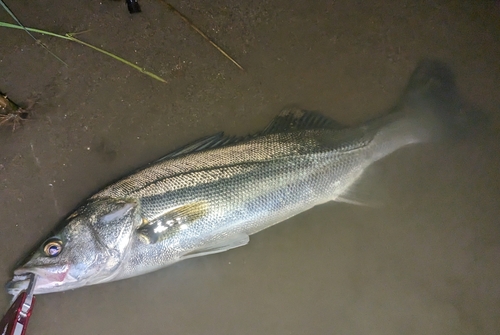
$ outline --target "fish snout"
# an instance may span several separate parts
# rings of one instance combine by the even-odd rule
[[[35,274],[37,277],[34,292],[36,294],[48,293],[53,291],[57,291],[57,288],[75,281],[68,273],[70,268],[67,264],[62,266],[49,266],[33,268],[23,267],[19,268],[14,271],[14,275],[11,281],[6,284],[6,291],[11,295],[16,296],[22,292],[22,291],[27,289],[30,282],[30,274]]]
[[[30,280],[27,274],[23,275],[15,275],[5,286],[5,288],[8,294],[13,295],[13,299],[17,299],[16,298],[22,291],[27,290]]]

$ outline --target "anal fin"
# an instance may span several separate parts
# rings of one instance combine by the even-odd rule
[[[354,199],[357,198],[351,195],[353,194],[348,194],[344,193],[344,194],[337,196],[333,201],[340,202],[352,205],[370,207],[374,208],[377,207],[381,207],[381,203],[378,202],[373,200],[366,200]]]
[[[336,202],[340,202],[353,205],[374,208],[380,208],[384,206],[384,197],[380,197],[380,189],[377,176],[372,167],[368,171],[364,171],[361,176],[346,189],[332,200]]]

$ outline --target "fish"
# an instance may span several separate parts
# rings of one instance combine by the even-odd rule
[[[373,163],[404,147],[454,138],[466,131],[467,118],[453,72],[446,64],[435,60],[424,60],[417,65],[399,99],[386,113],[354,126],[344,125],[318,112],[292,107],[283,109],[262,131],[243,137],[230,137],[221,132],[190,143],[112,183],[88,198],[60,223],[15,269],[13,279],[5,285],[7,292],[15,296],[29,285],[28,275],[36,274],[37,278],[34,294],[53,293],[130,278],[162,269],[172,264],[191,258],[218,253],[246,245],[252,235],[318,205],[331,201],[349,201],[349,191]]]

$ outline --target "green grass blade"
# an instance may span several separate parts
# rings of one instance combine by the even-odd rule
[[[17,25],[4,22],[0,21],[0,27],[3,27],[22,30],[26,29],[27,31],[34,32],[42,34],[60,38],[68,40],[70,40],[70,38],[63,35],[58,34],[47,31],[34,28],[33,28],[23,27]]]
[[[36,41],[38,40],[26,29],[26,28],[19,20],[10,9],[4,2],[3,0],[0,0],[0,4],[5,10],[17,23],[24,31]]]
[[[88,47],[111,57],[119,61],[132,67],[142,73],[162,82],[167,83],[167,81],[160,77],[134,64],[122,58],[107,51],[90,44],[89,44],[74,37],[70,34],[69,33],[65,35],[70,39],[70,40]]]
[[[41,46],[54,57],[61,62],[66,66],[69,66],[65,62],[51,51],[46,45],[42,43],[33,36],[20,21],[9,8],[3,1],[4,0],[0,0],[0,3],[2,6],[12,18],[16,21],[19,26]]]
[[[26,29],[28,31],[42,34],[59,38],[72,41],[80,44],[111,57],[123,63],[152,78],[167,84],[166,80],[126,60],[112,53],[80,40],[76,38],[71,34],[69,33],[62,35],[39,29],[26,27],[22,27],[14,24],[7,23],[0,21],[0,27],[4,27],[9,28],[22,30]]]

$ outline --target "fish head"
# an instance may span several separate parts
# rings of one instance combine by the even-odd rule
[[[111,281],[118,273],[130,246],[134,229],[141,221],[137,210],[137,203],[133,201],[106,199],[91,202],[81,207],[67,218],[58,230],[36,247],[32,253],[14,271],[14,277],[6,286],[8,293],[15,296],[28,287],[29,281],[28,277],[31,273],[37,276],[34,293],[39,294],[63,291],[94,284]]]

